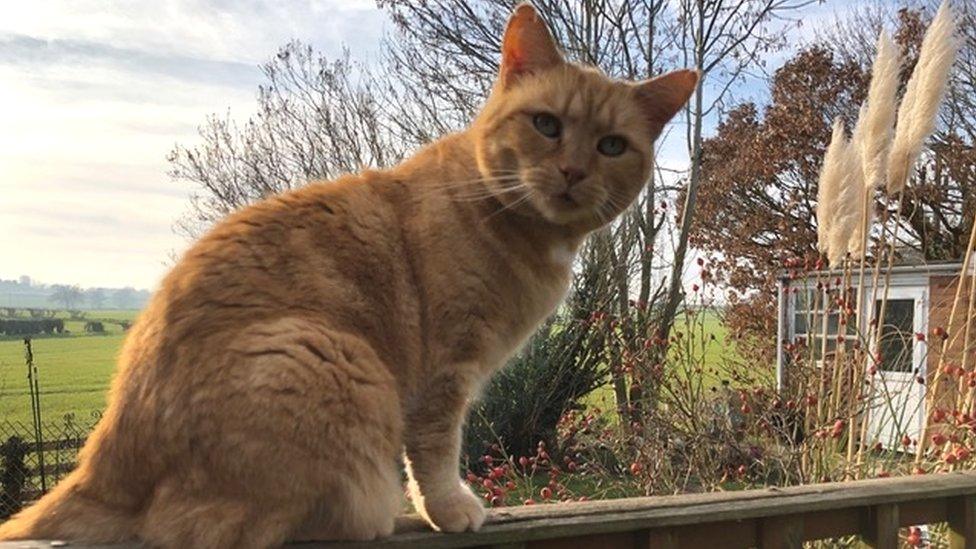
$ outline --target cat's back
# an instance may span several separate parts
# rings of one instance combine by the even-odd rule
[[[165,278],[128,339],[123,359],[171,363],[175,352],[190,355],[220,348],[251,327],[295,316],[339,330],[362,334],[385,348],[390,334],[403,332],[390,324],[390,318],[409,319],[417,307],[409,298],[409,266],[405,261],[401,235],[403,200],[397,199],[403,192],[395,178],[384,172],[366,172],[327,182],[317,182],[295,190],[269,197],[229,215],[193,244]]]

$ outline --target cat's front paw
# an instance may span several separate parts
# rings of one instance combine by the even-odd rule
[[[427,497],[423,501],[423,515],[435,529],[445,532],[461,532],[469,530],[474,531],[479,530],[485,519],[486,511],[479,498],[473,494],[467,486],[458,483],[457,488],[443,495]]]

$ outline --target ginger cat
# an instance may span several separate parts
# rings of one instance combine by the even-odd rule
[[[0,526],[0,539],[49,538],[103,543],[136,538],[160,547],[267,547],[298,539],[370,539],[391,534],[402,500],[399,460],[404,454],[413,504],[435,529],[450,532],[479,529],[486,515],[481,502],[458,478],[461,429],[469,400],[558,304],[569,286],[572,259],[584,238],[623,211],[640,192],[652,166],[652,143],[697,86],[697,72],[682,70],[639,83],[612,80],[596,70],[565,62],[535,9],[523,3],[508,22],[498,82],[470,129],[442,138],[393,169],[366,172],[272,197],[229,216],[198,241],[171,271],[127,338],[104,416],[80,454],[78,468],[36,504]]]

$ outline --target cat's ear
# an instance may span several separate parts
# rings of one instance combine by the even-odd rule
[[[683,69],[670,72],[641,82],[636,85],[636,95],[645,116],[650,123],[655,137],[661,132],[663,128],[683,107],[695,90],[699,79],[699,74],[697,70]]]
[[[507,25],[503,39],[500,78],[503,85],[507,86],[523,75],[553,67],[564,62],[545,23],[534,8],[528,3],[522,3],[517,6]]]

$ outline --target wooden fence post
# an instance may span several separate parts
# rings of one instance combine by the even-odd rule
[[[776,516],[764,518],[759,524],[760,531],[758,536],[760,549],[802,549],[804,538],[804,523],[802,515],[790,515],[788,516]]]
[[[976,549],[976,496],[969,495],[950,499],[947,507],[950,541],[950,549]]]
[[[898,549],[899,515],[899,509],[897,504],[883,504],[868,508],[862,534],[862,539],[864,546],[874,549]]]
[[[678,539],[677,531],[673,528],[660,528],[648,531],[646,541],[648,542],[638,547],[644,547],[648,549],[678,549],[680,545]]]

